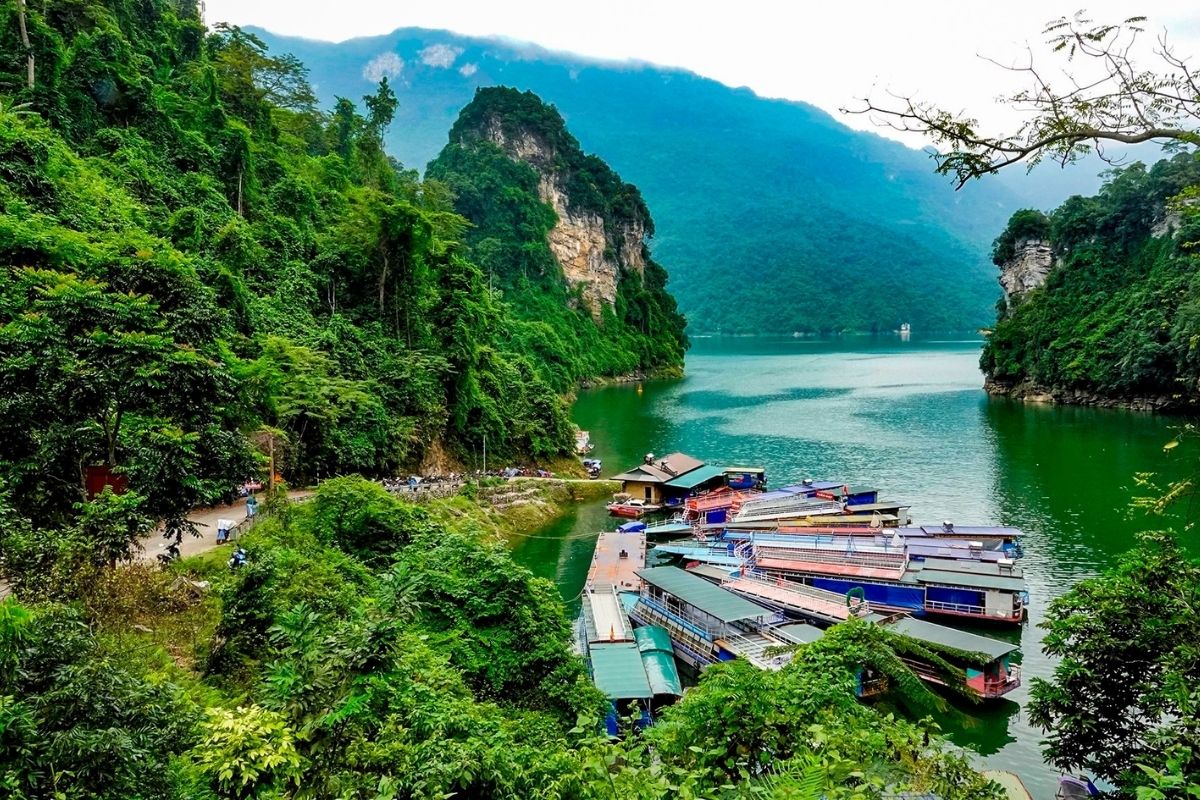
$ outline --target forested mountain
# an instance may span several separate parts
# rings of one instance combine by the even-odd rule
[[[997,294],[994,269],[987,263],[987,246],[1008,215],[1023,204],[998,181],[980,181],[956,193],[945,179],[933,174],[929,156],[878,136],[851,131],[823,112],[806,104],[765,99],[682,70],[635,64],[603,63],[506,42],[465,37],[442,31],[402,29],[388,35],[333,44],[261,34],[278,51],[295,53],[310,69],[321,104],[331,108],[336,96],[355,97],[368,92],[381,75],[387,75],[400,100],[395,123],[384,140],[389,152],[409,166],[420,168],[444,147],[449,123],[478,87],[499,84],[532,91],[557,108],[585,150],[599,153],[626,179],[638,185],[655,215],[654,256],[672,270],[671,289],[694,332],[760,333],[849,329],[893,329],[906,320],[919,329],[967,329],[988,323]]]
[[[625,183],[599,158],[584,154],[556,111],[532,94],[505,88],[481,89],[455,122],[448,145],[428,168],[427,178],[444,182],[454,195],[455,209],[473,223],[466,236],[473,259],[503,291],[517,322],[509,330],[523,351],[540,353],[553,369],[560,388],[587,376],[630,372],[646,365],[681,366],[686,342],[682,332],[685,323],[666,289],[667,272],[651,258],[645,239],[655,231],[652,218],[637,188]]]
[[[546,257],[550,209],[533,209],[539,223],[504,245],[528,249],[539,267],[514,284],[507,272],[495,287],[473,258],[500,269],[468,220],[456,213],[443,183],[427,184],[389,159],[382,147],[398,104],[385,80],[368,92],[359,105],[342,98],[328,114],[319,111],[304,68],[294,57],[269,53],[255,37],[225,26],[207,32],[191,5],[150,1],[137,4],[49,4],[44,10],[5,5],[0,15],[0,337],[0,477],[17,510],[39,523],[62,522],[83,497],[89,471],[112,470],[153,517],[177,518],[194,504],[221,496],[262,467],[253,461],[273,449],[286,475],[304,479],[347,472],[390,473],[427,456],[468,458],[485,438],[496,455],[546,457],[570,450],[572,437],[562,397],[580,379],[627,371],[680,367],[683,326],[661,288],[665,277],[657,266],[622,282],[615,308],[593,319],[587,308],[570,309],[562,275]],[[504,204],[510,188],[498,182],[470,195],[481,206]],[[636,189],[614,182],[613,202],[628,201],[650,226]],[[616,181],[596,159],[579,162],[599,181]],[[16,16],[22,11],[32,50],[27,61]]]
[[[1006,290],[995,328],[986,345],[981,362],[992,392],[1021,396],[1044,395],[1067,402],[1130,405],[1153,408],[1194,406],[1200,396],[1200,206],[1200,161],[1193,153],[1182,153],[1147,168],[1138,162],[1114,174],[1095,197],[1074,196],[1048,215],[1031,209],[1017,212],[994,245],[993,254]]]

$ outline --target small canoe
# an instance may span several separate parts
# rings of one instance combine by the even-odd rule
[[[1030,793],[1019,776],[1011,771],[997,770],[986,770],[982,772],[985,777],[1001,786],[1010,800],[1033,800]]]

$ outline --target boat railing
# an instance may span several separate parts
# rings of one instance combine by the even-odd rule
[[[925,609],[932,611],[937,611],[961,614],[967,614],[981,616],[987,616],[986,607],[978,605],[947,602],[943,601],[925,600]]]
[[[1014,664],[1007,667],[1007,676],[1003,678],[985,676],[983,693],[985,697],[999,697],[1021,685],[1021,666]]]
[[[630,615],[636,621],[642,624],[654,624],[665,628],[671,633],[673,644],[704,664],[711,664],[717,661],[713,653],[714,642],[716,635],[705,628],[685,620],[654,601],[642,595]]]
[[[662,528],[684,524],[693,524],[688,522],[680,514],[676,514],[667,519],[646,523],[646,530],[647,532]]]
[[[667,608],[655,600],[642,595],[639,602],[671,622],[699,637],[710,642],[719,637],[717,632],[711,630],[706,626],[694,622]]]
[[[782,573],[771,571],[752,573],[741,571],[723,579],[722,585],[743,581],[759,586],[780,588],[795,596],[823,602],[842,603],[845,599],[843,595],[787,579]],[[864,601],[853,608],[848,608],[848,615],[853,616],[865,616],[870,613],[870,605]]]
[[[850,549],[830,549],[813,546],[787,547],[775,547],[760,545],[756,547],[758,559],[776,559],[858,567],[879,568],[893,570],[903,570],[907,564],[906,554],[902,551],[891,553],[876,553]]]
[[[932,666],[924,662],[914,659],[906,657],[899,657],[901,661],[920,678],[931,683],[942,685],[946,683],[945,678],[938,673]]]

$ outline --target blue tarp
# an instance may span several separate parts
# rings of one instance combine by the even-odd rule
[[[646,530],[646,523],[639,521],[631,521],[618,526],[617,530],[622,533],[634,533],[644,531]]]
[[[952,588],[937,586],[929,586],[926,590],[928,599],[933,601],[963,605],[980,606],[984,605],[982,593],[977,590]]]

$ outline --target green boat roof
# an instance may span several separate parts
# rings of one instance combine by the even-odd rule
[[[668,481],[663,485],[674,488],[690,489],[714,478],[724,476],[725,468],[709,465],[704,465]]]
[[[594,683],[606,697],[612,700],[648,699],[654,696],[637,642],[627,642],[596,643],[588,644]]]
[[[781,635],[790,640],[806,644],[814,642],[823,636],[824,631],[812,625],[801,623],[794,623],[773,628],[772,631]]]
[[[910,576],[914,582],[1009,591],[1026,591],[1027,585],[1020,568],[1012,568],[1011,574],[1001,573],[998,565],[994,563],[931,558],[923,561],[911,561],[909,565],[910,569],[906,579]]]
[[[1006,642],[909,617],[903,617],[885,627],[889,630],[917,640],[953,648],[957,650],[974,653],[982,653],[993,659],[997,659],[1019,649],[1017,645]]]
[[[660,626],[644,626],[635,629],[634,634],[640,651],[644,669],[651,689],[655,695],[682,696],[683,691],[673,654],[673,648],[668,631]]]
[[[768,616],[772,613],[764,608],[720,587],[700,577],[673,566],[643,569],[636,574],[650,584],[709,615],[725,623]]]
[[[657,650],[673,655],[673,646],[668,631],[660,626],[647,625],[634,629],[634,635],[641,652],[645,653]]]

